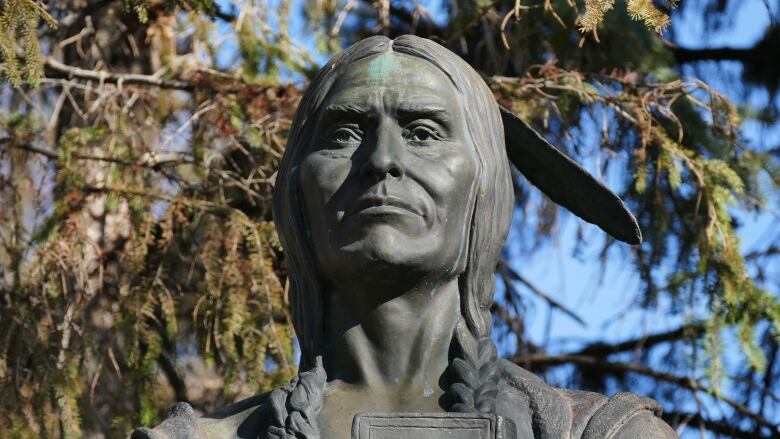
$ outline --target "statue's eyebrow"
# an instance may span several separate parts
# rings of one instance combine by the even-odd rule
[[[340,104],[332,104],[327,106],[324,111],[330,117],[359,116],[367,116],[371,111],[370,107],[352,103],[346,103]]]
[[[417,102],[399,102],[395,110],[399,119],[408,120],[427,118],[435,119],[444,122],[448,122],[452,120],[452,114],[447,108],[437,103]],[[325,118],[329,120],[333,120],[353,118],[365,118],[371,115],[375,110],[370,106],[353,103],[335,103],[325,107],[324,112]]]
[[[444,121],[449,121],[452,117],[450,111],[445,107],[438,104],[404,102],[399,104],[396,110],[401,119],[433,118]]]

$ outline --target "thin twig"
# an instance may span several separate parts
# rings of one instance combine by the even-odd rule
[[[524,285],[533,293],[541,298],[548,303],[551,307],[559,310],[573,319],[584,327],[587,327],[586,322],[578,315],[537,287],[506,264],[502,262],[499,267],[499,270],[505,272],[511,280],[517,281]]]
[[[82,79],[95,80],[103,82],[122,84],[135,84],[155,86],[165,88],[191,91],[196,88],[192,83],[184,81],[161,78],[154,75],[148,75],[125,73],[116,73],[101,71],[89,70],[64,64],[50,57],[45,57],[44,64],[50,69],[68,76]]]

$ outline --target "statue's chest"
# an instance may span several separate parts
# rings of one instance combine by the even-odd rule
[[[321,428],[322,439],[334,437],[357,439],[519,439],[514,425],[511,421],[507,424],[506,420],[499,416],[477,413],[433,413],[419,412],[415,413],[397,412],[379,412],[375,413],[360,413],[354,416],[349,431],[335,431],[329,428]]]
[[[338,390],[329,391],[325,398],[325,402],[317,418],[321,434],[321,439],[349,439],[352,434],[352,427],[355,416],[360,413],[444,413],[445,411],[439,404],[439,400],[443,392],[441,391],[425,394],[421,391],[419,397],[412,392],[406,393],[373,391],[369,392],[354,391],[338,389]],[[380,439],[385,436],[371,435],[375,439]],[[425,439],[434,439],[427,436]]]

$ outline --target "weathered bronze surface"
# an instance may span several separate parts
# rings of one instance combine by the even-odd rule
[[[248,399],[210,415],[197,418],[187,404],[179,404],[158,428],[137,430],[132,438],[350,438],[504,438],[508,439],[609,438],[673,438],[678,436],[659,417],[656,402],[626,392],[609,398],[597,394],[551,388],[531,373],[496,356],[490,311],[494,287],[493,273],[512,218],[513,200],[509,158],[522,173],[553,200],[622,241],[637,245],[642,239],[636,222],[619,198],[512,113],[500,107],[479,75],[456,55],[434,42],[412,36],[369,38],[353,45],[324,66],[307,90],[298,109],[274,188],[274,215],[289,267],[292,314],[301,349],[300,373],[288,386]],[[364,413],[407,413],[403,415],[354,415]],[[475,428],[452,428],[458,421]]]

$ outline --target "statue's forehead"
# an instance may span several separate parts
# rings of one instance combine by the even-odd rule
[[[354,98],[358,99],[362,97],[384,95],[389,93],[402,100],[415,100],[419,98],[435,96],[442,104],[456,105],[459,100],[457,90],[447,75],[428,61],[408,55],[395,52],[384,52],[346,66],[340,71],[331,89],[327,100],[348,101]]]
[[[393,74],[403,70],[404,66],[400,59],[391,52],[387,52],[379,56],[374,57],[368,61],[367,70],[367,80],[371,82],[383,82],[390,78]]]
[[[426,60],[402,53],[388,51],[358,61],[346,66],[339,72],[336,82],[339,86],[352,85],[369,85],[373,86],[410,83],[409,85],[423,84],[432,87],[444,89],[454,88],[448,77],[438,68]]]

